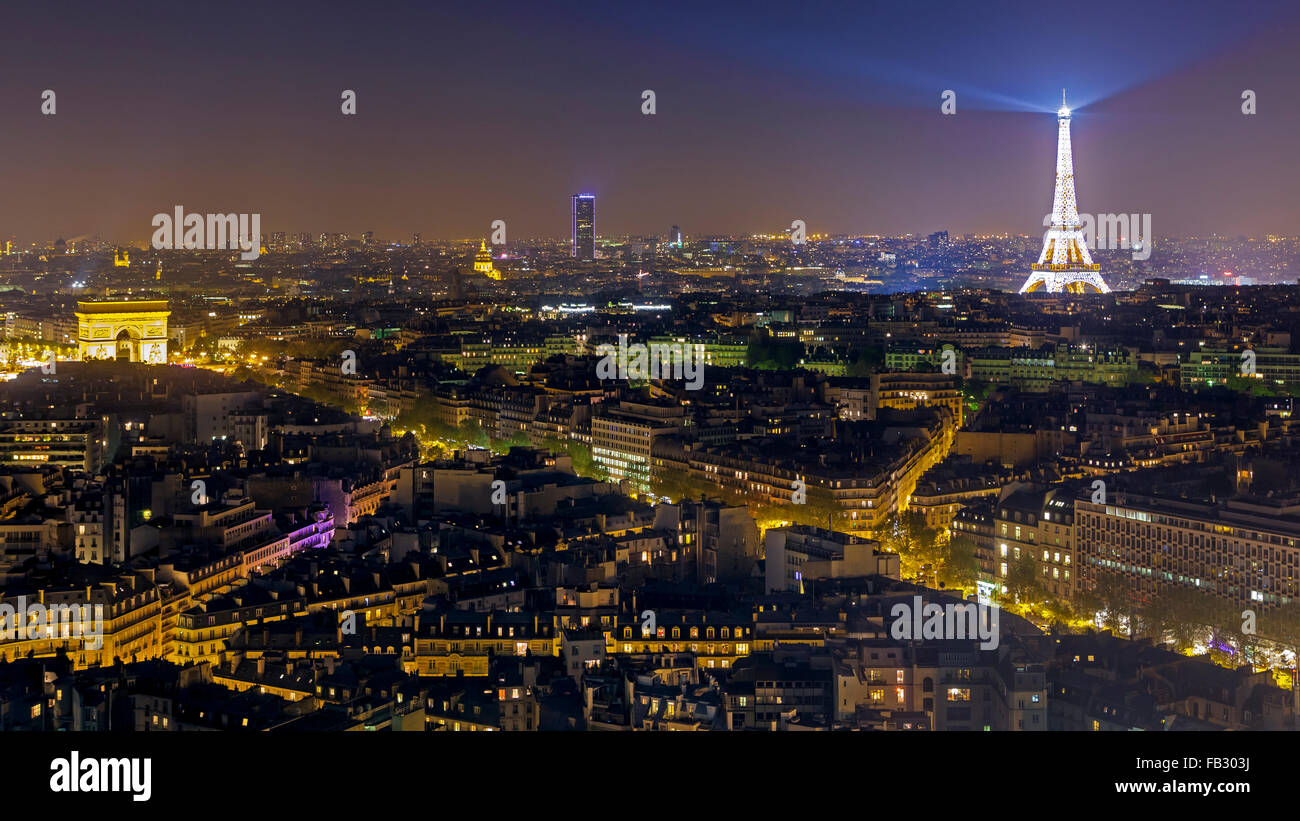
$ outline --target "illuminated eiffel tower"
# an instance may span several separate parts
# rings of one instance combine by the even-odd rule
[[[1089,290],[1101,293],[1109,293],[1110,289],[1100,275],[1100,266],[1091,260],[1079,216],[1074,181],[1070,129],[1071,113],[1065,102],[1065,94],[1063,89],[1062,105],[1058,112],[1058,142],[1055,191],[1051,225],[1045,237],[1044,247],[1037,262],[1031,266],[1031,271],[1019,293],[1042,291],[1049,293],[1083,293]]]

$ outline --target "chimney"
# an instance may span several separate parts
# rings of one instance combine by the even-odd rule
[[[333,655],[325,657],[326,666],[327,674],[332,676],[335,671],[335,659]]]
[[[259,677],[265,675],[266,660],[265,656],[262,656],[257,659],[257,673]]]

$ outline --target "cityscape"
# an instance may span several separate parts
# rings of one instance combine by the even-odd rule
[[[322,61],[311,123],[323,135],[252,171],[184,164],[93,208],[74,197],[78,181],[52,169],[48,196],[34,188],[51,145],[86,139],[72,62],[41,94],[0,84],[32,110],[11,139],[32,151],[0,227],[0,731],[289,733],[710,732],[927,732],[1296,731],[1300,719],[1300,247],[1292,102],[1273,75],[1209,82],[1229,70],[1294,68],[1295,10],[1261,3],[1258,20],[1238,22],[1226,4],[1209,3],[1179,41],[1114,52],[1130,73],[1078,65],[1024,79],[1034,53],[918,90],[889,45],[864,62],[865,106],[896,106],[899,122],[927,122],[905,146],[879,134],[855,149],[911,169],[933,150],[932,211],[867,175],[859,205],[807,165],[841,163],[849,141],[815,133],[857,127],[815,115],[839,107],[835,54],[851,40],[815,25],[825,51],[792,62],[825,82],[784,102],[779,82],[765,92],[811,132],[784,167],[758,162],[737,118],[733,158],[703,135],[697,153],[680,134],[714,127],[675,71],[766,77],[762,59],[705,48],[699,34],[611,33],[592,55],[646,46],[646,78],[627,82],[622,65],[593,80],[592,95],[622,118],[597,148],[598,117],[561,131],[547,115],[466,104],[429,135],[444,181],[417,207],[397,166],[410,143],[374,82],[347,83],[293,35],[268,76],[268,95],[303,66]],[[50,791],[101,791],[96,762],[54,746]],[[667,121],[669,166],[619,169],[616,142],[645,162],[646,146],[615,135]],[[513,32],[518,58],[477,40],[494,71],[570,75],[569,57],[540,62]],[[356,34],[363,70],[411,59],[409,34]],[[521,25],[562,41],[557,20],[593,37],[597,24],[507,4]],[[489,164],[514,117],[536,116],[537,143]],[[1250,792],[1244,765],[1208,765],[1206,792]],[[305,186],[303,168],[336,148],[359,166]],[[1121,159],[1138,133],[1169,146],[1142,174]],[[768,45],[815,36],[747,20],[734,33]],[[938,70],[979,50],[962,37],[921,48]],[[1188,99],[1216,98],[1204,134],[1183,127]],[[905,34],[925,15],[893,8],[870,12]],[[181,104],[166,140],[209,125]],[[1002,9],[1004,47],[1034,25]],[[113,163],[88,145],[87,187]],[[327,2],[317,33],[341,31],[341,10]],[[470,41],[491,22],[467,10],[461,29]],[[158,38],[189,18],[179,12],[148,27]],[[290,127],[275,120],[256,140],[264,150]],[[487,94],[491,72],[447,95]],[[142,80],[130,64],[109,74],[129,89]],[[527,170],[542,150],[565,170]],[[103,21],[90,9],[72,43]],[[754,176],[719,194],[748,162]],[[700,23],[733,18],[720,3]],[[460,44],[430,60],[459,60]]]

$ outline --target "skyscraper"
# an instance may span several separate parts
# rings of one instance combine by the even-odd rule
[[[671,246],[678,248],[682,247],[682,233],[680,227],[676,225],[672,225],[670,233],[669,242]]]
[[[594,260],[594,195],[588,194],[575,194],[572,198],[572,235],[571,257],[582,260]]]
[[[1048,293],[1082,293],[1089,289],[1102,293],[1109,293],[1110,289],[1099,274],[1100,266],[1091,260],[1078,211],[1074,181],[1070,129],[1071,110],[1066,106],[1063,90],[1062,105],[1058,112],[1058,144],[1054,201],[1050,228],[1045,237],[1043,250],[1019,292],[1024,293],[1042,290]]]

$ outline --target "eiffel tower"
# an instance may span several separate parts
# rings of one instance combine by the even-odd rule
[[[1051,226],[1046,235],[1043,249],[1019,293],[1042,291],[1049,293],[1083,293],[1088,292],[1109,293],[1110,289],[1100,275],[1100,266],[1091,261],[1079,216],[1074,181],[1070,129],[1071,112],[1066,103],[1063,89],[1061,107],[1058,111],[1058,141],[1055,190]]]

